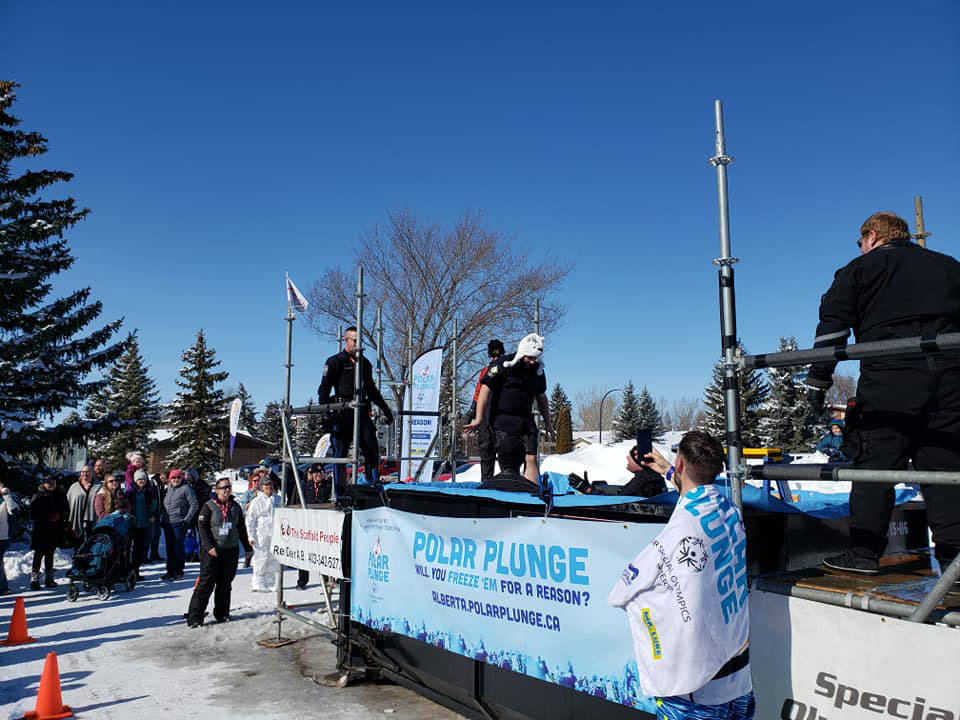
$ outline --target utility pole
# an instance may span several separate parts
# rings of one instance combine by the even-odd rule
[[[921,247],[926,247],[926,238],[930,236],[930,233],[925,232],[925,228],[923,214],[923,203],[922,196],[919,195],[914,197],[916,231],[913,237]]]

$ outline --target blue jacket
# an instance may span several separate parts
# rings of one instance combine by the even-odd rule
[[[136,519],[136,527],[139,529],[149,527],[150,520],[156,512],[158,504],[156,495],[147,484],[142,491],[135,484],[133,493],[128,496],[131,504],[132,513]]]

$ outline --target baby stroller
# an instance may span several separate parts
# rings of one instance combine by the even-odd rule
[[[123,582],[127,591],[133,590],[136,583],[136,571],[131,565],[131,548],[135,519],[132,515],[117,512],[105,516],[95,525],[91,534],[76,551],[71,568],[66,574],[70,581],[67,590],[67,600],[73,602],[80,596],[80,584],[86,592],[96,588],[98,600],[108,600],[112,594],[114,583]]]

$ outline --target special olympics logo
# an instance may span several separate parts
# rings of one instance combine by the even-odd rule
[[[678,563],[684,565],[693,572],[699,572],[703,570],[706,564],[708,557],[704,541],[698,537],[688,536],[681,541],[678,548],[676,559]]]

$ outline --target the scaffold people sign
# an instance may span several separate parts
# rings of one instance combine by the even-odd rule
[[[271,550],[281,564],[336,578],[344,578],[342,569],[344,513],[333,510],[309,510],[293,508],[279,508],[275,512]]]

